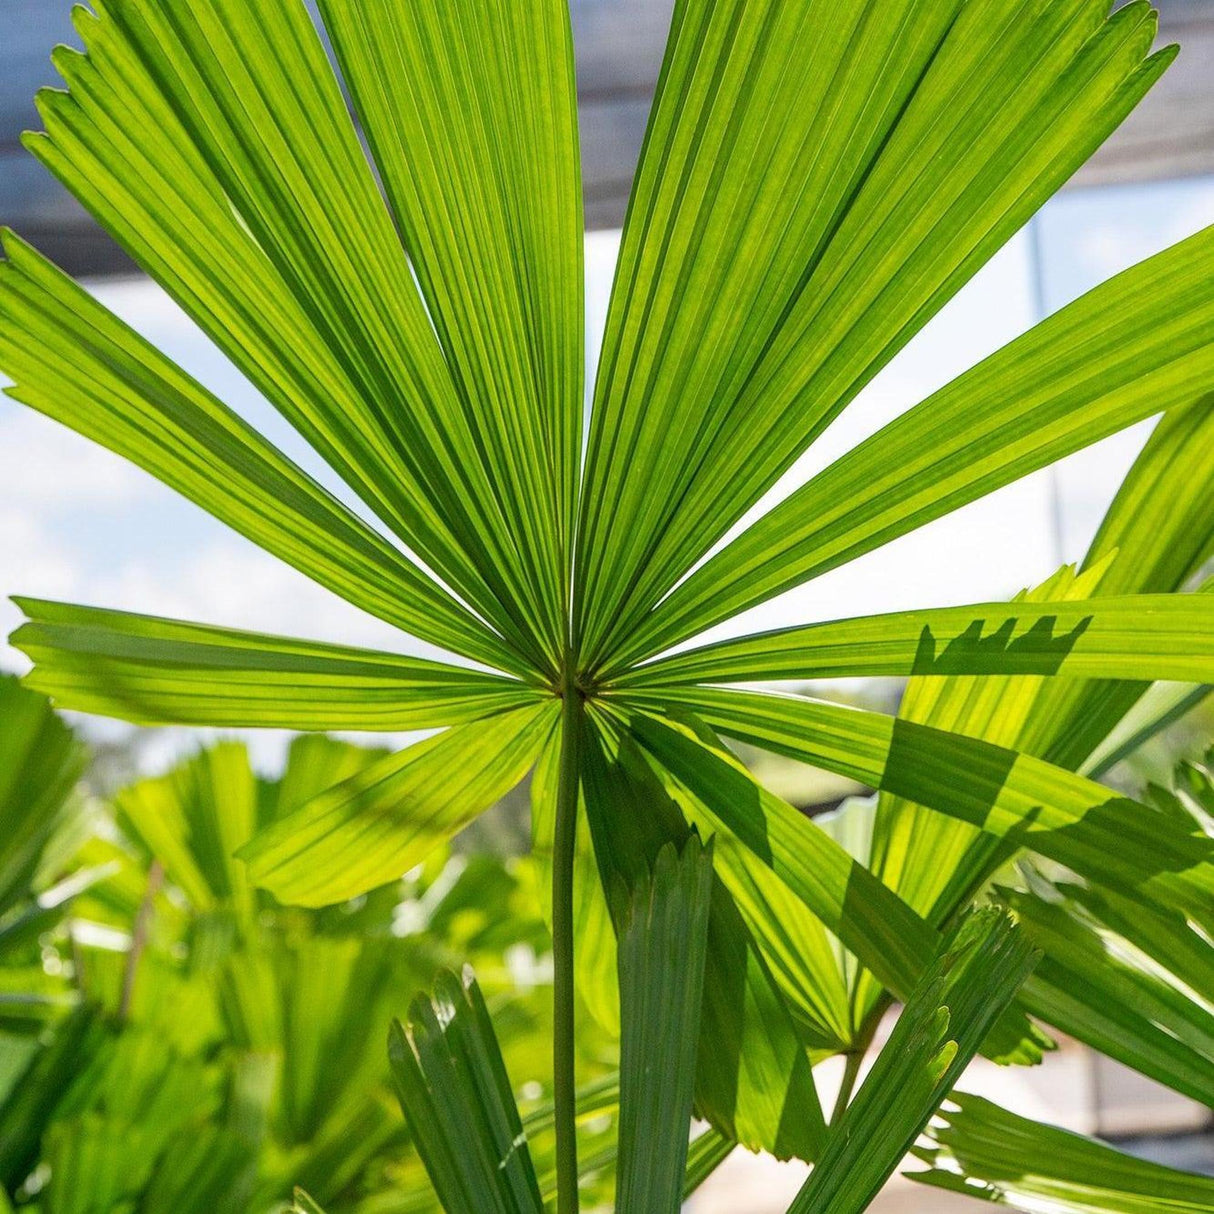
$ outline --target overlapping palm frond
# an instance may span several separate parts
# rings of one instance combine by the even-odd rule
[[[102,871],[68,869],[85,813],[75,785],[85,762],[85,749],[44,698],[21,687],[14,677],[0,674],[0,966],[0,1023],[41,1020],[62,1005],[61,985],[44,972],[38,948],[38,939],[60,921],[75,900]]]
[[[349,1213],[404,1188],[415,1214],[434,1214],[440,1207],[391,1101],[382,1027],[416,987],[465,958],[475,961],[501,1014],[502,1047],[515,1064],[533,1071],[549,1012],[543,984],[511,972],[511,954],[533,954],[538,975],[548,943],[543,922],[533,910],[529,865],[482,857],[448,859],[444,848],[406,883],[395,881],[354,903],[316,912],[282,906],[252,886],[234,848],[335,781],[373,767],[385,754],[310,734],[295,741],[280,779],[257,777],[244,746],[227,741],[204,750],[161,776],[139,780],[92,807],[95,832],[64,859],[64,872],[92,877],[58,919],[43,921],[33,942],[39,972],[48,957],[62,971],[36,1017],[21,1003],[40,990],[19,950],[0,957],[5,996],[0,1032],[0,1188],[22,1211],[104,1214],[131,1209],[206,1214],[270,1214],[300,1182],[333,1209]],[[74,774],[85,752],[42,698],[9,682],[3,685],[23,710],[0,719],[0,746],[19,742],[17,725],[36,716],[44,740],[45,781],[27,781],[28,790],[51,789],[55,738],[67,743]],[[536,1130],[546,1162],[551,1150],[543,1124]]]
[[[1098,879],[1049,878],[1025,865],[1025,888],[999,890],[1045,956],[1023,993],[1024,1002],[1038,1014],[1067,1033],[1209,1107],[1214,1107],[1214,975],[1208,934],[1183,915],[1158,904],[1131,887]],[[1149,790],[1150,809],[1145,811],[1192,823],[1194,829],[1214,833],[1214,781],[1209,766],[1212,755],[1203,764],[1184,762],[1175,774],[1175,791],[1156,787]]]
[[[1075,772],[1154,679],[1205,685],[1213,679],[1214,595],[1185,592],[1214,545],[1214,230],[1204,231],[1096,288],[919,403],[733,535],[757,503],[877,373],[1104,140],[1166,68],[1174,50],[1151,53],[1156,16],[1144,0],[1109,11],[1103,0],[898,0],[844,7],[821,0],[679,0],[626,224],[583,454],[581,225],[573,53],[564,0],[463,0],[438,6],[322,0],[321,13],[370,150],[366,157],[321,36],[302,0],[101,0],[76,16],[84,50],[55,52],[67,89],[39,96],[46,129],[27,144],[285,417],[362,503],[357,513],[309,477],[182,370],[11,234],[0,270],[0,364],[16,398],[118,452],[340,597],[465,662],[460,665],[30,600],[15,641],[36,663],[26,681],[66,706],[147,722],[444,731],[341,778],[258,828],[241,848],[247,881],[309,907],[341,901],[398,876],[538,766],[535,839],[551,857],[558,1005],[568,1010],[576,923],[611,972],[613,884],[633,885],[694,828],[717,838],[694,1105],[725,1138],[813,1160],[827,1145],[810,1063],[854,1044],[879,1005],[918,990],[956,916],[1000,861],[1024,848],[1210,930],[1213,841],[1191,823],[1122,798]],[[1164,415],[1083,567],[1016,601],[815,623],[669,655],[704,631],[1133,423]],[[850,775],[882,791],[869,864],[749,777],[718,734]],[[875,674],[914,676],[899,718],[720,684]],[[566,1089],[556,1119],[566,1177],[572,1113]],[[1034,1054],[1032,1028],[1013,1008],[1014,1053]],[[557,1016],[558,1056],[569,1047],[565,1013]],[[859,961],[839,968],[836,940]]]
[[[956,1093],[930,1135],[935,1147],[921,1152],[923,1158],[934,1165],[931,1171],[911,1173],[915,1179],[947,1190],[1038,1214],[1146,1214],[1166,1210],[1181,1214],[1197,1214],[1214,1204],[1214,1183],[1209,1178],[1186,1173],[1128,1155],[1073,1133],[1013,1115],[980,1098]]]

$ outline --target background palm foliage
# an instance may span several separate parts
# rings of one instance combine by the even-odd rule
[[[1059,998],[1056,966],[1082,971],[1082,918],[1068,907],[1070,949],[1047,930],[1057,906],[1120,895],[1148,907],[1171,966],[1206,960],[1214,918],[1214,843],[1201,816],[1133,800],[1092,779],[1102,746],[1154,681],[1214,682],[1214,596],[1192,591],[1214,544],[1214,231],[1208,230],[1116,277],[985,359],[762,512],[755,507],[858,392],[1092,152],[1167,67],[1146,2],[906,0],[839,7],[816,0],[686,0],[678,6],[624,233],[589,421],[584,427],[580,193],[571,47],[564,0],[412,6],[393,0],[322,0],[320,10],[370,146],[364,156],[322,41],[301,0],[105,0],[76,18],[84,50],[55,52],[68,89],[39,97],[46,130],[28,144],[346,482],[343,499],[328,493],[180,369],[11,234],[0,276],[0,362],[15,397],[121,453],[327,588],[454,658],[409,657],[33,600],[13,641],[35,661],[29,683],[65,706],[153,723],[441,731],[398,753],[325,772],[270,811],[252,799],[225,829],[195,834],[186,791],[179,812],[219,884],[169,854],[158,863],[198,905],[221,898],[213,948],[237,947],[256,923],[257,888],[316,911],[392,882],[532,772],[534,851],[552,889],[557,1180],[562,1211],[575,1210],[573,966],[643,1077],[622,1075],[621,1209],[674,1202],[685,1142],[656,1165],[631,1162],[662,1127],[698,1112],[724,1140],[817,1162],[796,1210],[862,1210],[975,1052],[1031,1063],[1047,1042],[1032,1014],[1192,1093],[1205,1007],[1180,969],[1144,992],[1171,1010],[1112,1025],[1092,979]],[[1083,562],[1015,600],[818,623],[685,647],[737,615],[1119,429],[1164,414]],[[475,984],[449,978],[394,1037],[397,1086],[416,1127],[435,1107],[464,1111],[486,1166],[447,1168],[437,1142],[422,1154],[478,1210],[542,1201]],[[738,741],[845,775],[880,791],[869,825],[824,830],[754,780],[729,747]],[[735,685],[872,674],[911,678],[897,718]],[[860,1056],[891,999],[905,1000],[894,1049],[827,1123],[811,1066],[831,1053]],[[1019,852],[1064,872],[1054,897],[1008,894],[1024,925],[966,908]],[[694,1085],[662,1085],[670,1105],[644,1100],[665,1017],[696,1041]],[[285,958],[233,988],[229,1006],[312,971]],[[176,812],[131,799],[121,813],[147,849]],[[702,967],[661,964],[663,931],[704,940]],[[273,1114],[294,1135],[313,1129],[306,1100]],[[252,1015],[240,1030],[255,1050],[279,1022]],[[1017,997],[1039,937],[1050,964]],[[872,1139],[882,1150],[858,1161],[848,1144]]]
[[[494,1009],[502,1047],[514,1071],[543,1078],[550,1021],[548,934],[537,912],[531,865],[480,855],[449,857],[443,848],[411,876],[329,911],[285,907],[251,888],[229,850],[244,837],[335,777],[367,766],[382,754],[314,735],[295,742],[281,777],[269,781],[253,774],[244,746],[221,742],[160,777],[141,780],[104,799],[74,792],[73,781],[85,751],[40,696],[0,680],[0,740],[6,776],[42,799],[5,801],[0,816],[0,860],[9,867],[33,854],[19,828],[27,803],[57,825],[37,850],[20,902],[0,918],[0,979],[0,1185],[16,1207],[49,1213],[139,1211],[259,1212],[281,1209],[299,1182],[335,1210],[427,1213],[440,1210],[392,1098],[383,1041],[390,1015],[447,968],[473,961]],[[589,1078],[614,1074],[610,1041],[586,1032],[581,1065]],[[532,1080],[532,1130],[543,1131],[550,1092]],[[38,720],[42,746],[23,749],[25,723]],[[551,1173],[551,1146],[541,1147],[540,1166]]]

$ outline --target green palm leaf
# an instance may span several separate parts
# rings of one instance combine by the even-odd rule
[[[255,833],[258,825],[258,786],[245,748],[230,741],[205,750],[165,775],[138,782],[123,789],[115,799],[116,816],[124,831],[160,865],[165,875],[197,912],[231,909],[245,928],[250,928],[256,909],[255,894],[244,865],[235,860],[233,853]]]
[[[682,583],[612,655],[620,664],[641,659],[868,551],[1124,427],[1171,407],[1187,405],[1200,395],[1214,363],[1207,332],[1214,314],[1214,230],[1208,229],[1083,296],[894,421],[798,489]]]
[[[905,998],[910,994],[941,946],[941,935],[879,881],[829,833],[761,786],[701,724],[696,730],[675,721],[637,716],[632,725],[651,756],[664,767],[672,795],[704,835],[720,833],[717,868],[757,940],[773,954],[771,964],[794,1003],[811,1007],[811,1024],[820,1020],[824,1003],[832,1009],[830,1023],[843,1026],[832,1047],[850,1049],[861,1025],[849,1012],[838,948],[820,927],[794,939],[802,954],[791,966],[787,961],[790,931],[813,927],[814,917],[855,956],[881,976],[886,987]],[[982,1049],[997,1061],[1038,1062],[1048,1042],[1018,1009],[1002,1019]],[[823,989],[814,996],[812,984],[820,980]]]
[[[36,661],[31,680],[66,704],[147,722],[447,731],[366,765],[317,748],[240,848],[247,876],[218,853],[251,830],[245,801],[171,859],[199,899],[261,883],[281,899],[323,906],[390,881],[540,766],[533,836],[552,853],[560,1208],[575,1210],[570,1009],[573,966],[591,981],[612,963],[609,898],[697,828],[717,836],[693,1100],[724,1140],[813,1158],[824,1142],[810,1059],[849,1046],[883,993],[856,988],[854,957],[891,991],[908,996],[936,957],[940,933],[998,859],[1023,846],[1209,927],[1214,881],[1209,837],[1073,774],[1154,679],[1211,680],[1208,595],[1175,596],[1210,550],[1213,231],[1202,233],[1098,288],[926,399],[729,540],[727,535],[887,362],[1110,133],[1165,68],[1173,52],[1150,55],[1155,14],[1140,0],[1109,13],[1101,0],[894,0],[846,8],[818,0],[679,0],[624,235],[583,462],[581,224],[571,39],[563,0],[460,0],[428,9],[392,0],[321,0],[320,9],[370,149],[367,156],[305,0],[101,0],[75,15],[84,50],[54,53],[68,89],[39,96],[46,132],[27,144],[183,308],[360,500],[367,519],[341,504],[190,378],[13,237],[0,276],[0,363],[17,398],[110,447],[353,605],[489,670],[28,600],[19,642]],[[1084,567],[1020,602],[829,622],[662,658],[673,645],[1125,426],[1168,409]],[[881,788],[873,869],[746,775],[712,729]],[[903,719],[703,686],[714,681],[928,672],[950,678],[917,679]],[[455,1201],[539,1202],[533,1174],[492,1172],[518,1122],[487,1047],[498,1096],[470,1196],[455,1156],[440,1156]],[[892,805],[927,807],[942,854],[960,861],[948,893],[895,846]],[[485,1041],[482,1006],[452,989],[460,1048]],[[1000,1021],[1005,1053],[1034,1054],[1033,1032],[1019,1012]],[[264,1011],[265,974],[232,978],[233,1007]],[[451,1044],[431,1009],[422,1035],[452,1074]],[[448,1088],[447,1123],[491,1089]],[[602,955],[576,961],[575,924]],[[944,707],[914,706],[929,683]],[[423,1062],[397,1040],[402,1067]]]
[[[622,1033],[621,1038],[619,1151],[616,1207],[620,1214],[673,1214],[681,1207],[695,1072],[695,1053],[699,1027],[712,890],[712,851],[692,836],[679,855],[670,843],[659,852],[652,876],[631,889],[622,918],[619,956]]]
[[[1214,952],[1207,936],[1181,915],[1116,884],[1048,879],[1031,867],[1021,865],[1028,882],[1025,889],[999,890],[1043,954],[1043,960],[1024,990],[1024,1003],[1063,1031],[1192,1098],[1214,1107]],[[1202,830],[1214,805],[1214,777],[1202,766],[1184,763],[1177,773],[1177,793],[1152,788],[1148,813]]]
[[[930,1131],[936,1149],[922,1152],[933,1170],[908,1174],[914,1179],[952,1191],[1039,1214],[1196,1214],[1214,1205],[1214,1181],[1123,1154],[1106,1145],[1014,1115],[978,1097],[959,1093],[953,1095],[939,1125]]]
[[[72,731],[55,715],[46,699],[22,687],[13,676],[0,674],[0,893],[0,924],[42,892],[41,875],[52,879],[60,874],[44,872],[53,859],[55,836],[76,813],[71,794],[85,764],[86,752]]]
[[[370,172],[317,33],[302,3],[265,10],[243,2],[155,8],[124,0],[76,18],[87,56],[61,51],[57,60],[72,93],[41,95],[47,137],[30,145],[151,272],[164,277],[186,307],[243,368],[266,353],[274,374],[259,366],[252,377],[420,556],[472,603],[519,638],[534,606],[475,439],[410,273],[406,255]],[[247,280],[255,275],[266,297],[257,323],[242,318],[225,337],[216,312],[230,312],[234,295],[248,308]],[[295,361],[311,335],[317,348],[297,370],[279,369],[284,361]]]
[[[846,1049],[852,1038],[846,991],[835,958],[833,939],[822,922],[795,892],[773,872],[771,867],[731,833],[719,832],[713,838],[720,875],[799,1028],[815,1055]],[[678,790],[668,786],[677,800]]]
[[[184,372],[16,238],[3,235],[6,262],[0,263],[0,358],[15,383],[8,394],[123,455],[276,556],[367,611],[435,643],[494,663],[511,660],[475,621],[394,548],[355,517]]]
[[[1147,689],[1083,763],[1081,770],[1092,779],[1100,779],[1123,760],[1135,754],[1153,738],[1175,723],[1182,720],[1208,700],[1214,689],[1214,685],[1204,684],[1195,687],[1183,684],[1157,683]]]
[[[1011,890],[1004,896],[1044,958],[1023,992],[1023,1002],[1034,1014],[1106,1054],[1208,1106],[1214,1107],[1214,990],[1208,976],[1213,968],[1210,945],[1178,916],[1160,915],[1151,905],[1132,904],[1133,924],[1124,936],[1084,911],[1085,895],[1069,903]],[[1171,970],[1162,957],[1180,951],[1180,974]],[[1198,975],[1198,986],[1189,985],[1184,979]]]
[[[417,8],[386,0],[369,4],[327,0],[323,13],[452,373],[508,526],[538,603],[550,642],[563,642],[570,599],[569,559],[582,430],[582,216],[572,48],[567,5],[560,0],[532,4],[484,3]]]
[[[1023,597],[1024,601],[1047,601],[1052,608],[1096,594],[1179,589],[1200,568],[1214,540],[1209,523],[1211,464],[1208,443],[1214,439],[1214,411],[1202,405],[1166,415],[1156,428],[1108,512],[1081,572],[1063,571]],[[915,680],[905,694],[899,715],[921,723],[978,737],[1070,767],[1078,766],[1144,693],[1145,683],[1015,678],[1003,680]],[[886,793],[879,803],[875,868],[905,899],[936,920],[949,915],[1007,854],[996,842]],[[1174,470],[1178,475],[1175,498],[1160,491]]]
[[[447,1214],[542,1214],[543,1204],[517,1108],[484,1001],[469,971],[460,979],[451,973],[440,978],[432,1000],[420,995],[412,1006],[407,1027],[395,1021],[390,1035],[389,1051],[397,1092],[418,1150]]]
[[[1021,675],[1165,679],[1200,682],[1214,677],[1214,597],[1172,594],[1100,598],[1054,603],[990,603],[856,618],[772,631],[685,652],[637,668],[615,681],[618,687],[876,676]]]
[[[705,835],[727,831],[774,872],[833,934],[878,971],[893,990],[907,996],[935,953],[935,933],[823,831],[789,805],[756,783],[746,770],[723,749],[709,746],[677,723],[639,716],[631,724],[649,754],[669,773],[684,809]],[[820,942],[833,965],[833,953],[824,939]],[[727,881],[728,867],[723,863],[719,873]]]
[[[1006,1008],[1037,960],[1025,938],[1002,914],[987,911],[968,920],[916,988],[854,1100],[833,1126],[815,1169],[789,1209],[789,1214],[857,1214],[869,1205],[969,1063],[997,1017]]]
[[[1048,602],[1051,608],[1096,595],[1180,590],[1201,567],[1214,542],[1210,511],[1214,467],[1208,445],[1214,438],[1214,412],[1203,402],[1168,414],[1158,424],[1112,504],[1078,574],[1066,569],[1018,600]],[[1148,683],[1015,677],[992,679],[912,679],[900,707],[900,716],[923,724],[970,735],[1071,767],[1079,765],[1143,695]],[[872,865],[885,882],[934,922],[945,922],[1010,854],[1005,842],[885,791],[879,798]],[[855,999],[861,1007],[875,999],[874,985],[861,978]],[[1176,475],[1175,493],[1162,489]]]
[[[679,5],[626,225],[592,417],[582,534],[586,656],[592,661],[646,654],[713,622],[691,589],[716,589],[715,603],[766,593],[758,580],[717,578],[720,561],[682,590],[635,636],[632,631],[661,595],[726,531],[874,374],[1117,125],[1166,65],[1168,54],[1143,63],[1155,28],[1150,8],[1135,4],[1107,22],[1104,5],[1080,1],[1041,10],[1027,3],[898,3],[855,7],[843,18],[825,2],[785,6],[769,0],[726,0],[709,6]],[[765,535],[764,556],[783,565],[790,537],[786,511]],[[808,87],[799,65],[816,63]]]
[[[979,830],[940,820],[939,814],[920,808],[913,800],[885,792],[879,800],[875,832],[875,868],[901,895],[938,923],[948,917],[1007,854],[1007,847]],[[1084,695],[1085,682],[1068,680],[1054,684],[1038,677],[1012,677],[983,680],[967,678],[913,680],[908,686],[898,713],[901,718],[930,727],[973,737],[1038,756],[1048,744],[1050,733],[1062,726],[1071,705]],[[1020,595],[1016,602],[1037,602],[1047,610],[1064,609],[1069,602],[1087,600],[1116,562],[1107,558],[1078,573],[1064,567],[1043,585]],[[1058,711],[1046,717],[1034,711],[1050,700]]]
[[[53,697],[60,706],[141,722],[175,721],[192,725],[268,727],[309,730],[407,730],[459,724],[533,702],[536,696],[517,681],[424,659],[22,598],[20,604],[29,621],[12,635],[12,642],[37,664],[26,684]]]
[[[71,1093],[73,1081],[83,1068],[96,1065],[109,1043],[110,1035],[97,1007],[85,1005],[76,1009],[60,1024],[54,1037],[34,1053],[20,1077],[0,1104],[0,1191],[14,1192],[36,1164],[43,1134]]]
[[[482,725],[458,726],[382,760],[319,795],[267,827],[237,852],[247,862],[251,879],[283,900],[313,907],[339,902],[395,879],[518,784],[532,766],[556,720],[551,705],[538,705],[503,714]]]
[[[1142,894],[1193,916],[1200,923],[1214,923],[1210,893],[1214,885],[1214,840],[1192,826],[1165,819],[1093,782],[1022,753],[897,718],[805,699],[705,689],[667,694],[672,703],[685,703],[725,734],[856,779],[980,828],[984,833],[1051,858],[1097,880],[1119,881]]]
[[[158,1165],[142,1198],[141,1206],[151,1214],[213,1214],[217,1211],[234,1211],[250,1199],[256,1177],[255,1144],[232,1132],[211,1129],[198,1133],[191,1130],[169,1145]]]
[[[1086,566],[1092,569],[1109,562],[1100,580],[1100,594],[1177,591],[1191,583],[1214,553],[1214,495],[1214,410],[1205,398],[1190,408],[1171,411],[1160,420],[1117,494],[1089,550]],[[1147,690],[1146,684],[1098,682],[1088,685],[1052,685],[1044,690],[1040,721],[1062,715],[1062,721],[1040,726],[1048,740],[1042,756],[1067,767],[1078,767]]]
[[[760,948],[721,874],[716,872],[708,929],[708,942],[697,1056],[695,1111],[730,1140],[780,1156],[814,1159],[825,1125],[809,1061],[810,1034],[802,1034]],[[691,828],[631,742],[611,732],[590,742],[583,784],[587,816],[602,884],[609,892],[630,888],[645,878],[664,846],[686,847]]]

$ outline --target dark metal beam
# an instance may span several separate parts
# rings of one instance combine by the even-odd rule
[[[577,53],[587,226],[595,229],[621,225],[653,92],[658,77],[673,0],[570,0]],[[32,100],[37,87],[58,83],[48,58],[56,42],[74,42],[69,0],[4,0],[0,44],[0,221],[14,227],[75,275],[129,273],[130,263],[79,207],[22,149],[20,131],[40,125]],[[1214,171],[1214,0],[1157,0],[1162,13],[1160,44],[1180,40],[1183,53],[1146,100],[1071,183],[1078,186],[1164,179]]]

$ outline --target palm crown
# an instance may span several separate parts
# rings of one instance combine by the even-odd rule
[[[65,706],[148,723],[442,731],[335,786],[256,836],[241,852],[255,880],[284,900],[321,906],[394,879],[532,771],[536,852],[552,856],[559,993],[567,988],[575,918],[583,967],[601,967],[626,916],[602,890],[632,885],[691,830],[716,837],[704,991],[739,988],[751,1017],[705,997],[696,1107],[734,1140],[812,1159],[824,1137],[815,1094],[809,1061],[854,1047],[890,994],[906,998],[932,966],[942,932],[1011,850],[1022,847],[1214,929],[1211,841],[1190,822],[1149,812],[1076,772],[1151,680],[1214,681],[1214,598],[1181,590],[1211,551],[1214,231],[1207,231],[1107,282],[946,385],[739,530],[738,524],[875,374],[1114,129],[1166,67],[1172,52],[1149,53],[1155,18],[1138,0],[1110,15],[1091,0],[905,0],[845,7],[808,0],[680,0],[628,213],[588,423],[584,423],[581,206],[572,46],[565,0],[469,0],[432,6],[388,0],[320,0],[322,16],[371,153],[365,155],[322,42],[301,0],[104,0],[76,17],[85,52],[55,52],[68,89],[39,96],[46,129],[27,143],[324,458],[362,503],[356,510],[322,488],[194,380],[9,233],[0,281],[0,362],[15,397],[117,451],[351,603],[473,666],[23,599],[28,620],[13,639],[36,663],[28,682]],[[699,633],[1114,431],[1166,411],[1081,568],[1015,601],[828,621],[686,649]],[[882,791],[871,843],[858,854],[752,780],[721,735],[848,775]],[[876,675],[916,676],[900,718],[731,686],[747,682]],[[1013,1014],[987,1043],[1002,1057],[1031,1057],[1041,1039]]]

